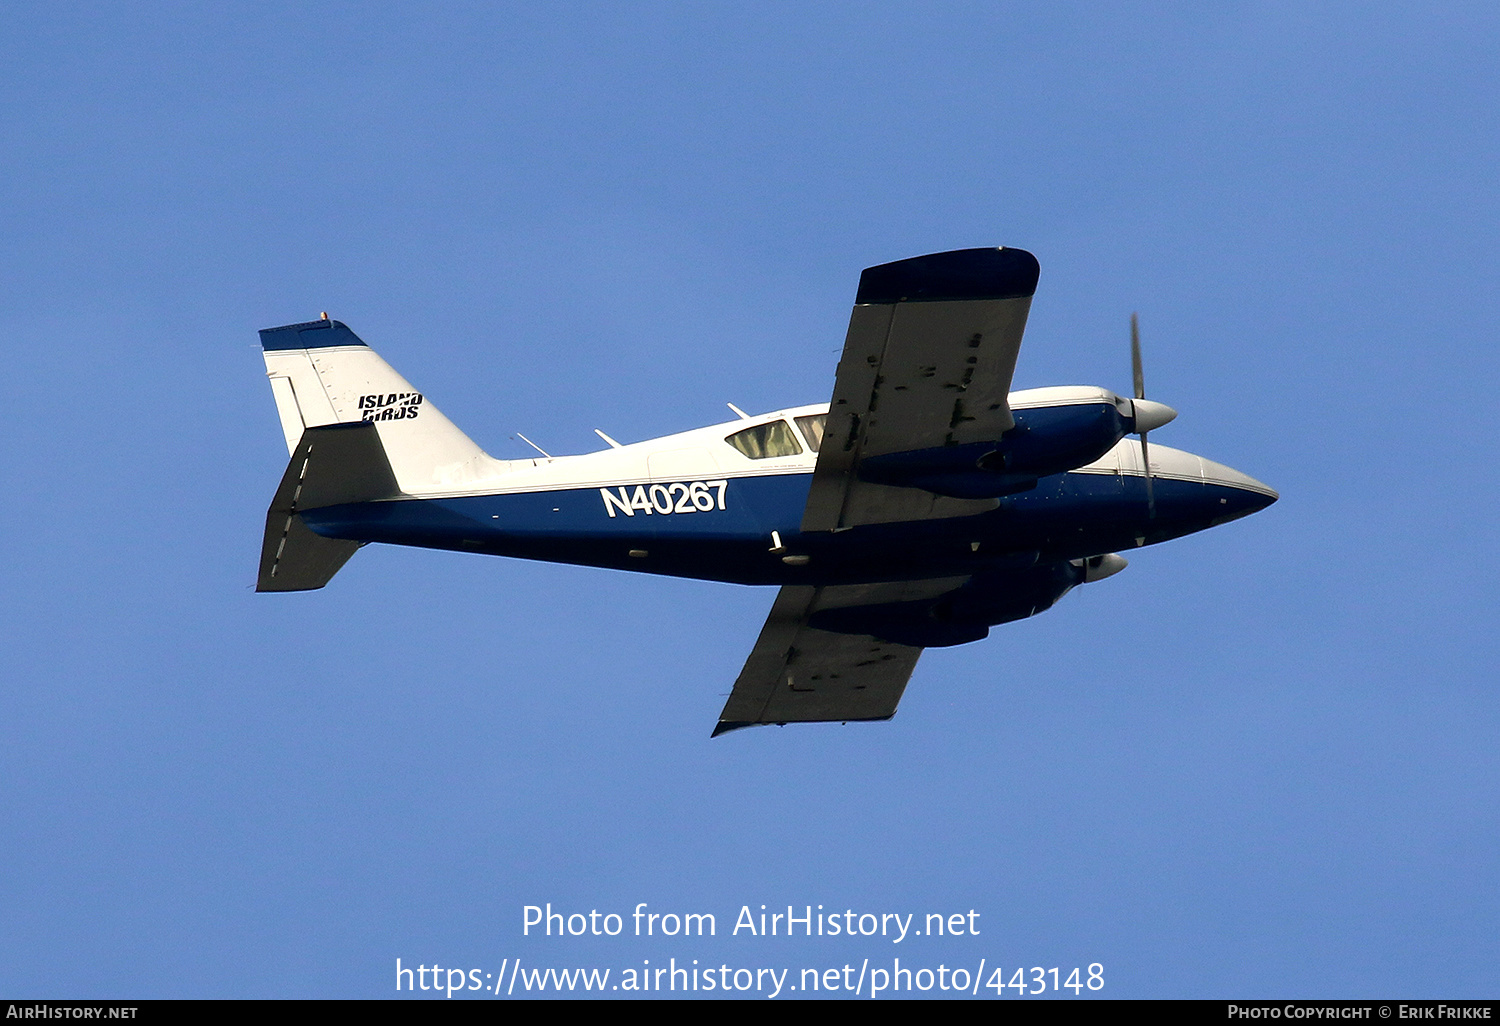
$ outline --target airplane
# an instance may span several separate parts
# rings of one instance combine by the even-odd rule
[[[598,432],[608,448],[581,455],[506,460],[490,457],[342,322],[327,318],[259,331],[265,364],[291,459],[268,511],[257,591],[276,592],[321,589],[360,547],[373,541],[780,588],[711,736],[759,724],[889,720],[924,648],[976,642],[995,626],[1046,611],[1073,587],[1107,578],[1127,566],[1118,552],[1166,541],[1250,515],[1278,500],[1276,490],[1240,472],[1190,453],[1147,442],[1177,411],[1145,397],[1138,329],[1132,315],[1133,396],[1077,385],[1009,391],[1039,271],[1033,254],[1000,246],[934,253],[863,270],[830,401],[751,416],[730,404],[738,419],[625,446]]]

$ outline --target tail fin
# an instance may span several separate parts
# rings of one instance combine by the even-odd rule
[[[294,455],[305,430],[335,424],[372,423],[401,493],[418,494],[462,489],[498,471],[500,462],[491,459],[342,322],[326,319],[262,330],[260,334],[267,369],[289,451]]]

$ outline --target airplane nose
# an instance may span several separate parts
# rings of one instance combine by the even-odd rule
[[[1237,515],[1247,515],[1268,507],[1279,499],[1279,492],[1260,481],[1227,466],[1199,457],[1204,484],[1222,486],[1236,490],[1235,503]]]

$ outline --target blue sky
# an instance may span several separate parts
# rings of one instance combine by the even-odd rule
[[[10,381],[0,625],[0,995],[388,997],[402,965],[640,968],[646,961],[802,969],[846,965],[1104,967],[1105,997],[1494,996],[1500,894],[1492,449],[1500,20],[1487,5],[1263,5],[452,4],[11,5],[0,38],[0,327]],[[1280,489],[1281,502],[1249,520],[1133,554],[1130,569],[976,645],[926,653],[892,723],[708,733],[770,606],[772,591],[414,550],[365,548],[323,592],[276,596],[252,592],[264,514],[286,459],[254,332],[328,311],[347,322],[494,455],[524,456],[519,430],[555,453],[597,448],[596,427],[629,442],[726,419],[726,400],[753,411],[826,400],[860,269],[918,253],[998,243],[1030,249],[1043,267],[1015,383],[1129,385],[1128,314],[1140,311],[1149,394],[1181,411],[1158,440],[1227,463]],[[917,914],[979,911],[980,936],[888,940],[728,936],[741,905]],[[524,905],[567,910],[713,912],[716,938],[525,938]]]

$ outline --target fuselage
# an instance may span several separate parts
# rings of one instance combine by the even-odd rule
[[[327,537],[493,554],[744,584],[835,584],[931,578],[1080,558],[1162,542],[1248,515],[1276,501],[1276,491],[1242,473],[1187,452],[1151,443],[1151,501],[1138,439],[1126,436],[1088,464],[1038,478],[1035,486],[983,502],[983,510],[964,516],[804,533],[800,532],[828,404],[783,410],[583,455],[492,463],[457,487],[307,511],[303,516],[310,529]],[[1120,402],[1104,388],[1064,387],[1013,392],[1009,401],[1017,416],[1044,423],[1050,415]]]
[[[1146,399],[1139,345],[1132,318],[1132,397],[1089,386],[1010,391],[1039,268],[1035,257],[1021,249],[990,247],[934,253],[863,270],[829,402],[734,420],[630,445],[575,456],[499,461],[485,452],[344,324],[327,317],[259,332],[289,458],[266,515],[256,591],[286,592],[322,589],[365,542],[392,543],[779,588],[763,628],[725,704],[714,735],[757,724],[891,719],[923,649],[976,642],[999,625],[1046,611],[1073,587],[1117,574],[1128,562],[1119,552],[1180,537],[1254,512],[1277,500],[1274,490],[1226,466],[1146,441],[1177,415],[1169,405]]]

